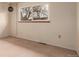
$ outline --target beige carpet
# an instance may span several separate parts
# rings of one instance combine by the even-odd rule
[[[66,49],[53,46],[50,45],[46,45],[40,44],[36,42],[31,41],[23,39],[19,39],[11,37],[7,37],[7,38],[0,39],[0,57],[51,57],[49,56],[53,57],[57,56],[56,57],[60,56],[59,57],[61,56],[62,57],[66,56],[64,57],[69,56],[67,57],[71,56],[73,57],[77,56],[77,53],[75,51]]]

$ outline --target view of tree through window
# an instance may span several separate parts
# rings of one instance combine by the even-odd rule
[[[47,20],[48,18],[48,5],[37,5],[39,6],[28,7],[22,8],[20,12],[21,14],[21,20],[26,20],[30,21],[35,20]]]

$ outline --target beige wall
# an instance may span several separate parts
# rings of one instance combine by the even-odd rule
[[[15,9],[13,13],[12,11],[11,24],[11,35],[16,36],[22,38],[24,38],[30,40],[41,42],[45,42],[45,43],[53,45],[62,47],[75,50],[75,46],[76,40],[75,41],[76,37],[76,3],[70,3],[67,2],[63,3],[49,3],[49,21],[50,19],[51,23],[23,23],[15,22],[20,19],[19,16],[19,12],[17,12],[20,8],[34,5],[39,4],[48,4],[46,3],[18,3],[17,6],[13,4],[12,4]],[[61,35],[61,37],[59,40],[58,35]]]
[[[9,16],[10,24],[10,35],[16,36],[16,20],[17,18],[15,17],[19,16],[15,14],[17,14],[16,8],[17,10],[16,5],[16,3],[12,3],[10,4],[14,9],[14,11],[9,13],[10,18]]]
[[[3,37],[5,37],[9,35],[9,25],[8,27],[9,23],[8,25],[8,18],[9,20],[8,15],[9,13],[7,7],[8,9],[8,3],[0,3],[0,38]]]
[[[78,54],[79,54],[79,3],[77,3],[77,38],[76,43],[77,41],[76,45]]]

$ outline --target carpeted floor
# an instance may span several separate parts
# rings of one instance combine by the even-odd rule
[[[78,56],[76,52],[75,51],[62,48],[54,46],[49,45],[45,45],[35,42],[23,39],[20,39],[12,37],[6,37],[8,38],[4,38],[0,39],[0,57],[74,57]]]

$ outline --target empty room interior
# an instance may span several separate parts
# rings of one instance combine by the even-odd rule
[[[79,55],[79,3],[77,2],[0,2],[0,57],[78,57]]]

